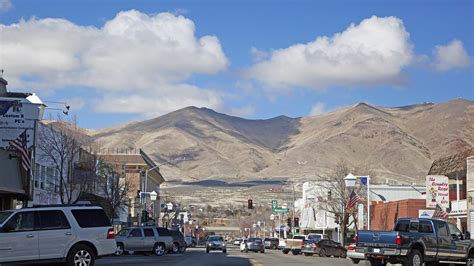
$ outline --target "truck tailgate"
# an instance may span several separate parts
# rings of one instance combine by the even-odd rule
[[[396,239],[398,232],[394,231],[369,231],[358,231],[358,242],[357,247],[370,247],[391,248],[397,248]]]

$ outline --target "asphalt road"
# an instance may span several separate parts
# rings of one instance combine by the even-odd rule
[[[284,254],[279,250],[266,250],[265,254],[251,252],[242,254],[236,246],[229,246],[226,254],[219,251],[211,251],[208,255],[203,248],[190,248],[183,254],[169,254],[159,257],[152,255],[144,255],[140,254],[128,255],[124,255],[120,257],[107,257],[96,261],[96,265],[151,265],[201,265],[210,266],[214,265],[237,266],[255,266],[266,265],[270,266],[299,265],[332,265],[336,266],[343,265],[353,265],[349,259],[331,258],[308,257],[300,255]]]

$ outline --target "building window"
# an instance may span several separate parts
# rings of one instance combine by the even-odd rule
[[[37,188],[38,188],[39,184],[40,174],[40,165],[36,163],[35,166],[34,183],[34,187]]]
[[[40,188],[43,189],[44,189],[44,185],[46,176],[46,168],[45,166],[41,166],[41,170],[40,183]]]

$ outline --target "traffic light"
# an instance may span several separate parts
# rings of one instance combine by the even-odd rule
[[[141,198],[140,197],[141,190],[137,190],[137,198]]]
[[[252,199],[248,199],[248,209],[253,209],[253,203]]]

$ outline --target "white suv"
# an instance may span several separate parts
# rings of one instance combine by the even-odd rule
[[[46,206],[4,211],[0,211],[0,263],[13,262],[64,262],[68,265],[94,265],[95,259],[107,255],[113,254],[116,248],[114,232],[109,219],[102,208],[82,205],[57,205],[55,206]]]

